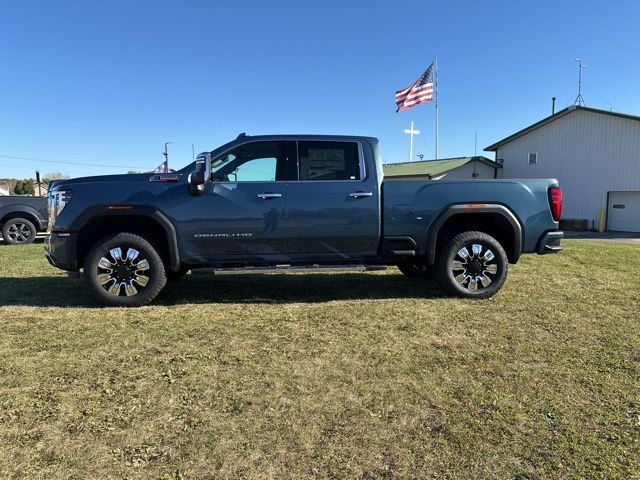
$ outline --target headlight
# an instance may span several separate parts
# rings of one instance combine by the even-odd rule
[[[56,217],[58,216],[69,202],[71,198],[71,190],[57,190],[49,193],[48,198],[48,215],[49,219],[48,224],[48,230],[51,231],[55,222]]]

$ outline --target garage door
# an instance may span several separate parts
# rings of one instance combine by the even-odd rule
[[[615,231],[640,232],[640,192],[609,192],[608,219],[607,226],[609,230]]]

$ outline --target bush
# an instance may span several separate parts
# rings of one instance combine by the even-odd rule
[[[14,194],[19,195],[35,195],[35,189],[33,185],[33,181],[29,179],[23,180],[18,180],[15,185],[14,190]]]

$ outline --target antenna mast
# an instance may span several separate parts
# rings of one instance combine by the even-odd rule
[[[579,63],[578,64],[579,69],[578,90],[578,94],[574,103],[574,105],[577,105],[586,106],[583,98],[581,92],[581,79],[582,71],[587,65],[583,64],[581,59],[578,58],[574,60]]]

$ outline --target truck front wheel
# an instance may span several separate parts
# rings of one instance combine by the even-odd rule
[[[166,281],[166,275],[163,262],[154,246],[142,237],[129,233],[120,233],[101,240],[91,249],[84,262],[84,279],[95,297],[103,303],[114,306],[139,306],[151,302],[165,285]]]
[[[437,255],[436,268],[436,278],[441,287],[450,294],[461,297],[470,298],[489,298],[499,291],[506,279],[508,267],[507,255],[498,241],[494,238],[482,232],[474,231],[459,233],[447,243]]]
[[[36,228],[32,222],[23,218],[14,218],[7,221],[2,228],[2,236],[6,243],[11,245],[26,244],[32,243],[36,237]]]

